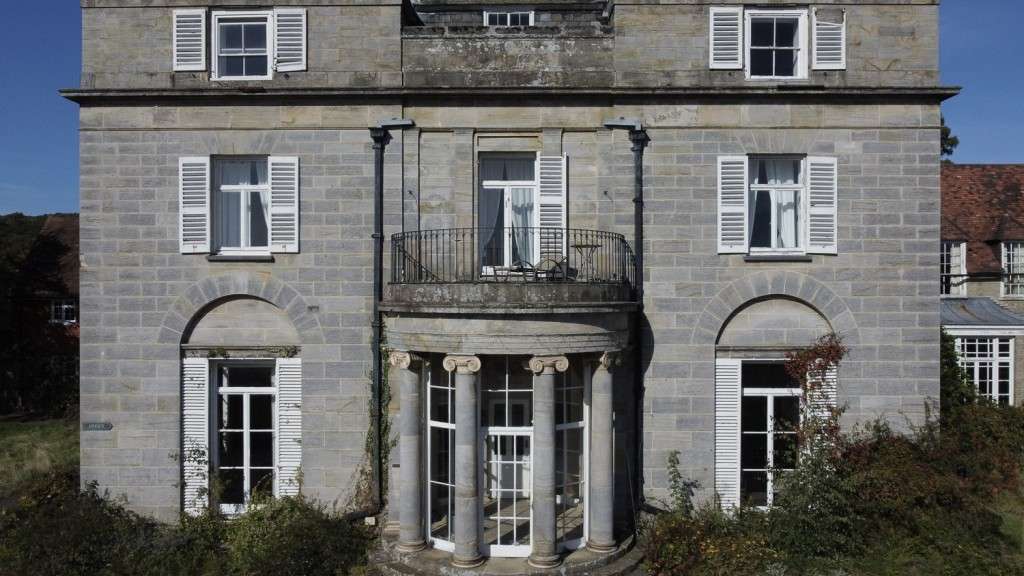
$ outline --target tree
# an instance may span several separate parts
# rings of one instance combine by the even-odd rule
[[[941,118],[941,142],[940,147],[941,157],[948,160],[948,158],[952,156],[959,143],[958,137],[952,134],[951,128],[946,125],[944,117],[943,115]]]
[[[950,415],[959,407],[973,404],[976,399],[976,392],[974,386],[967,379],[959,364],[954,338],[942,330],[941,337],[940,362],[940,406],[941,414],[945,416]]]

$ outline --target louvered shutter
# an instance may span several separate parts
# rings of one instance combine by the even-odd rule
[[[838,163],[836,157],[809,157],[807,161],[808,169],[808,253],[837,254],[838,224],[837,220],[838,204],[837,198],[838,178]]]
[[[299,157],[271,157],[269,159],[270,197],[270,243],[272,252],[295,253],[299,252]]]
[[[718,161],[718,250],[720,254],[737,253],[746,253],[748,249],[748,160],[746,156],[719,156]]]
[[[717,359],[715,368],[715,489],[720,499],[723,509],[737,508],[740,504],[740,490],[741,388],[741,361],[737,359]]]
[[[179,158],[179,236],[181,253],[208,253],[210,249],[210,158],[205,156]]]
[[[306,70],[307,52],[307,33],[306,10],[301,8],[276,8],[274,14],[275,69],[280,72],[299,71]]]
[[[191,515],[201,514],[208,505],[210,444],[209,439],[209,361],[205,358],[184,358],[182,369],[183,419],[183,499],[184,511]]]
[[[302,371],[300,358],[279,358],[276,362],[277,408],[277,473],[275,479],[277,486],[276,495],[280,497],[299,495],[299,471],[301,463],[302,445],[301,407],[302,393]]]
[[[542,258],[565,256],[565,231],[567,224],[566,210],[567,202],[567,188],[566,175],[567,157],[563,156],[538,156],[539,194],[538,208],[540,233],[539,245]]]
[[[812,32],[813,44],[812,65],[814,69],[823,70],[841,70],[846,68],[846,17],[845,10],[838,8],[831,8],[825,9],[815,8],[812,12]]]
[[[206,9],[183,9],[173,11],[173,28],[172,37],[173,71],[202,71],[206,69]]]
[[[710,8],[709,36],[710,40],[709,57],[709,65],[711,69],[742,69],[744,48],[743,41],[743,7],[714,7]]]
[[[825,373],[825,381],[811,391],[808,398],[808,405],[811,413],[821,418],[828,418],[831,409],[837,407],[837,370],[835,366],[830,366]]]

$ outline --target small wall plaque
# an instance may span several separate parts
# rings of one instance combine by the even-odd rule
[[[109,422],[83,422],[80,428],[84,431],[107,431],[112,430],[113,424]]]

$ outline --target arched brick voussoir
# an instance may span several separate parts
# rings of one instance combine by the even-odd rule
[[[216,302],[231,297],[252,297],[267,301],[285,312],[298,333],[302,344],[320,344],[324,342],[323,332],[318,318],[311,312],[305,299],[299,292],[284,282],[268,274],[243,271],[237,271],[217,276],[207,277],[188,287],[175,301],[165,315],[158,336],[158,342],[180,344],[190,325],[200,313]]]
[[[691,343],[695,345],[715,345],[722,330],[734,313],[751,301],[772,297],[784,297],[802,301],[822,315],[836,333],[843,337],[847,345],[857,345],[860,339],[859,330],[852,312],[845,301],[823,283],[807,275],[790,271],[762,271],[739,278],[724,286],[704,308],[691,334]]]

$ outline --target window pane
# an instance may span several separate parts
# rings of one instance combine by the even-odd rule
[[[220,432],[218,463],[220,467],[232,467],[244,465],[243,438],[243,432]]]
[[[273,384],[272,380],[273,376],[274,368],[269,366],[229,366],[225,367],[227,371],[227,385],[231,387],[269,387]]]
[[[220,24],[220,47],[221,51],[230,50],[240,50],[244,48],[243,39],[243,34],[242,25],[238,24]]]
[[[264,247],[268,245],[268,229],[265,208],[262,198],[262,193],[258,192],[250,192],[249,195],[250,200],[249,205],[249,222],[250,236],[249,245],[255,247]]]
[[[793,47],[797,46],[797,35],[798,25],[796,20],[790,19],[780,19],[776,21],[776,30],[775,45],[781,47]]]
[[[250,490],[251,498],[269,497],[273,495],[274,474],[272,469],[254,469],[250,471]]]
[[[244,28],[244,46],[247,51],[260,50],[265,50],[266,46],[266,24],[247,24]]]
[[[769,49],[752,49],[750,52],[750,72],[752,76],[773,76],[773,51]]]
[[[274,396],[261,394],[250,396],[250,428],[254,430],[270,430],[274,429]]]
[[[241,470],[220,470],[217,475],[220,486],[219,502],[226,504],[244,504],[244,472]]]
[[[741,448],[741,468],[746,469],[766,469],[768,465],[767,445],[768,439],[767,433],[763,434],[752,434],[746,433],[742,435]]]
[[[773,398],[774,404],[774,430],[781,431],[795,431],[799,425],[799,396],[787,396]]]
[[[430,419],[437,422],[441,422],[450,423],[449,418],[448,389],[432,386],[429,388],[430,414]]]
[[[751,46],[758,47],[769,47],[773,45],[773,20],[769,19],[753,19],[751,23]]]
[[[244,67],[246,76],[267,76],[267,56],[246,56]]]
[[[498,15],[493,13],[489,13],[488,16],[488,25],[493,26],[498,25]]]
[[[768,430],[767,413],[767,398],[763,396],[744,396],[742,399],[742,413],[741,417],[742,431],[746,432],[749,431],[759,432]]]
[[[219,58],[218,69],[218,74],[223,77],[242,76],[244,75],[244,57],[238,56],[222,56]]]
[[[775,190],[776,203],[775,208],[778,228],[776,232],[776,241],[775,246],[779,248],[799,248],[799,193],[793,190]]]
[[[250,432],[250,466],[266,467],[274,465],[273,432]]]
[[[797,54],[797,50],[775,50],[775,76],[782,77],[788,77],[795,76]]]
[[[773,440],[774,444],[774,467],[778,469],[783,469],[790,470],[796,467],[798,453],[797,448],[797,435],[794,433],[776,433]]]
[[[767,191],[755,191],[753,194],[754,200],[752,204],[751,231],[751,235],[750,246],[757,248],[768,248],[772,247],[771,212],[772,214],[771,194]]]
[[[218,425],[219,429],[241,429],[243,426],[243,396],[239,395],[218,395]]]
[[[431,536],[437,539],[450,540],[450,530],[452,506],[451,488],[446,486],[432,485],[430,489],[429,499],[431,531]]]
[[[430,448],[431,452],[430,457],[431,466],[429,472],[431,481],[435,482],[450,483],[451,479],[449,475],[449,465],[448,460],[450,457],[449,430],[435,427],[430,427]]]
[[[215,224],[219,247],[240,247],[241,233],[240,211],[241,199],[239,192],[218,191],[215,197]]]
[[[741,475],[741,500],[745,505],[752,506],[767,506],[767,472],[743,472]]]
[[[784,158],[760,157],[752,159],[751,178],[752,184],[765,185],[796,185],[800,184],[801,158]]]
[[[509,392],[509,417],[508,415],[509,426],[528,426],[532,425],[532,394],[529,392]]]
[[[742,367],[742,380],[743,388],[799,388],[799,384],[788,374],[783,363],[779,362],[762,363],[752,362],[743,362]]]

